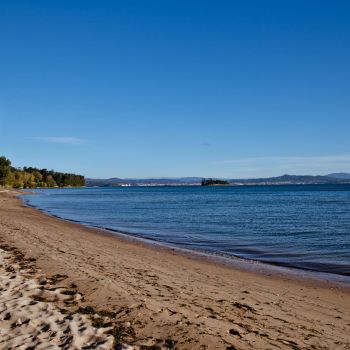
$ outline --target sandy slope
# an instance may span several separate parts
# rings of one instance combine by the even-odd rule
[[[2,193],[0,197],[0,235],[2,242],[18,248],[28,256],[36,259],[36,264],[48,276],[60,274],[69,276],[61,283],[67,287],[73,283],[84,297],[83,305],[116,312],[117,321],[127,325],[129,330],[119,336],[126,342],[143,346],[160,345],[164,348],[199,349],[350,349],[350,292],[332,285],[322,284],[311,281],[298,281],[286,276],[271,276],[227,267],[201,259],[185,256],[166,249],[154,248],[106,235],[98,231],[50,217],[33,209],[24,206],[10,194]]]

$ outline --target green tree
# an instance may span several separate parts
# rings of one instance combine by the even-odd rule
[[[47,182],[47,187],[56,187],[57,185],[54,179],[53,179],[52,175],[48,175],[47,177],[46,184]]]
[[[24,186],[23,173],[20,171],[16,171],[11,173],[11,186],[14,188],[23,188]]]
[[[8,185],[10,175],[11,171],[11,161],[6,158],[2,156],[1,158],[0,156],[0,186],[4,186]]]
[[[43,178],[42,174],[38,171],[35,171],[32,173],[34,177],[35,187],[43,187]]]
[[[4,157],[0,157],[0,186],[8,186],[16,188],[24,188],[47,187],[68,187],[85,186],[85,180],[84,176],[75,174],[56,172],[54,170],[40,169],[33,167],[23,167],[23,169],[11,167],[11,162]]]
[[[36,184],[35,183],[35,179],[33,173],[26,172],[22,172],[23,180],[24,184],[24,188],[34,188]]]

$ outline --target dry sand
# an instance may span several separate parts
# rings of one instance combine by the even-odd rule
[[[80,299],[80,294],[76,293],[71,296],[66,294],[67,289],[58,287],[50,288],[46,285],[51,281],[46,280],[44,276],[37,273],[35,268],[32,268],[30,261],[19,260],[19,252],[8,247],[5,247],[11,251],[0,249],[0,316],[0,349],[55,349],[70,348],[79,349],[83,348],[104,350],[113,348],[113,336],[102,333],[108,329],[92,327],[91,322],[86,316],[77,313],[73,315],[62,313],[57,304],[66,302],[66,303]]]
[[[350,349],[350,290],[333,284],[297,279],[288,275],[283,276],[242,270],[196,257],[188,256],[169,249],[154,247],[105,234],[100,231],[51,217],[34,209],[25,206],[11,193],[0,193],[0,243],[5,249],[18,248],[11,252],[1,252],[1,311],[12,297],[11,308],[16,309],[22,300],[29,312],[31,321],[20,336],[24,338],[35,335],[39,328],[33,327],[44,319],[52,328],[60,318],[66,323],[64,329],[78,341],[79,327],[86,327],[86,337],[92,337],[90,341],[106,340],[105,346],[110,345],[111,337],[102,333],[107,329],[113,329],[118,342],[130,344],[143,349]],[[0,348],[11,348],[11,333],[8,320],[1,320]],[[44,305],[29,305],[30,293],[41,293],[40,278],[47,280],[45,296],[40,300]],[[31,262],[35,271],[35,277],[26,275],[27,264],[21,267],[21,259],[15,266],[13,252],[19,255],[26,263]],[[82,312],[95,314],[92,318],[98,320],[97,325],[111,328],[93,329],[88,315],[75,314],[80,308]],[[13,282],[4,264],[10,260],[16,272]],[[61,298],[64,290],[72,292],[68,300]],[[51,341],[39,332],[44,342]],[[57,297],[52,298],[47,290],[51,291]],[[100,321],[101,315],[109,316]],[[87,341],[83,334],[80,341]],[[65,319],[68,313],[74,315]]]

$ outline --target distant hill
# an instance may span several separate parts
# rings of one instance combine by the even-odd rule
[[[265,178],[245,179],[233,179],[229,180],[230,183],[236,185],[274,185],[281,184],[279,185],[288,184],[334,184],[339,183],[350,182],[346,179],[341,179],[327,176],[297,175],[286,175],[288,174],[276,177]]]
[[[335,178],[335,179],[350,180],[350,174],[348,173],[342,172],[340,173],[333,173],[326,175],[328,177]]]
[[[222,179],[233,185],[277,185],[300,184],[335,184],[350,183],[350,174],[344,173],[338,173],[334,174],[330,174],[325,176],[297,175],[284,175],[276,177],[264,178],[242,179]],[[197,185],[201,185],[202,177],[183,177],[181,178],[153,178],[143,179],[127,178],[123,179],[119,178],[101,179],[96,179],[86,178],[86,186],[108,187],[121,186],[174,186]]]

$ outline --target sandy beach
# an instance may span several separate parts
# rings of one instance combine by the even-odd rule
[[[70,339],[65,348],[80,349],[84,341],[91,348],[110,349],[115,343],[128,344],[138,349],[350,349],[350,290],[331,283],[323,283],[313,280],[299,280],[292,276],[243,270],[161,247],[154,247],[52,217],[24,205],[14,192],[1,192],[0,197],[0,254],[1,292],[0,349],[20,348],[55,349],[65,340]]]

